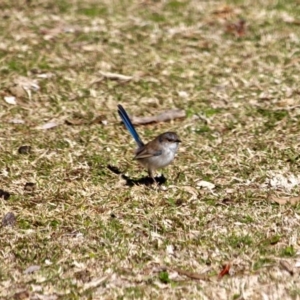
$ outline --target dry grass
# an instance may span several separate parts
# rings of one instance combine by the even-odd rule
[[[6,192],[0,200],[0,215],[3,219],[10,211],[17,219],[6,217],[0,230],[0,298],[31,299],[106,299],[118,298],[205,299],[300,299],[299,276],[300,259],[299,228],[299,174],[300,52],[300,1],[201,1],[195,0],[145,1],[46,1],[1,1],[0,36],[1,77],[0,120],[0,188]],[[186,111],[187,119],[138,127],[141,136],[147,140],[164,131],[175,130],[183,141],[175,163],[163,171],[167,189],[161,190],[142,185],[129,185],[122,174],[136,181],[147,174],[131,160],[135,145],[121,124],[116,112],[117,103],[122,103],[132,115],[154,115],[165,109],[177,107]],[[128,81],[111,80],[103,77],[100,72],[117,73],[134,77]],[[273,199],[286,200],[294,196],[295,205],[278,205]],[[224,265],[230,265],[229,275],[218,276]],[[123,172],[119,176],[107,168],[108,163]],[[54,128],[43,129],[46,124]]]

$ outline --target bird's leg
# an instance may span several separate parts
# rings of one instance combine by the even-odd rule
[[[154,174],[154,170],[153,170],[150,168],[148,168],[148,174],[151,179],[152,177],[153,183],[156,183],[154,184],[158,185],[158,183],[155,179]]]

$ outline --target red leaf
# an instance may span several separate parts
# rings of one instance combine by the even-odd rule
[[[223,268],[219,274],[218,277],[219,280],[223,278],[223,276],[228,274],[231,266],[229,263],[225,265],[224,264]]]

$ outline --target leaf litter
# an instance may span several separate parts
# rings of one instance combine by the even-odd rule
[[[2,12],[2,77],[0,142],[1,150],[1,217],[12,211],[18,218],[16,225],[1,227],[1,272],[0,297],[55,299],[59,297],[102,298],[154,298],[159,293],[165,298],[201,298],[205,299],[256,298],[288,299],[299,296],[297,276],[299,248],[298,180],[299,146],[298,134],[299,96],[298,21],[299,9],[293,2],[275,6],[269,1],[263,5],[247,1],[241,5],[236,2],[208,1],[133,1],[125,6],[120,2],[105,1],[95,6],[93,1],[72,2],[57,6],[43,0],[39,5],[24,9],[17,3],[6,3]],[[145,122],[141,134],[148,140],[165,131],[176,130],[184,141],[172,167],[163,171],[165,177],[164,190],[136,184],[141,181],[143,171],[131,161],[133,141],[120,128],[115,109],[118,103],[124,103],[132,115],[158,117],[160,112],[175,108],[185,113],[183,117]],[[219,281],[217,277],[226,261],[231,261],[230,272]],[[25,155],[16,155],[19,145],[29,145],[35,150]],[[45,264],[46,268],[27,274],[22,273],[29,266]],[[38,190],[25,190],[26,183],[36,183]],[[14,97],[17,105],[6,103],[4,97]],[[88,118],[74,118],[74,112],[79,112]],[[119,175],[109,171],[107,165],[114,166]],[[10,123],[6,120],[24,120],[23,124]],[[272,205],[274,201],[281,202],[288,205]],[[78,276],[78,269],[88,271]],[[126,184],[118,184],[121,177]]]

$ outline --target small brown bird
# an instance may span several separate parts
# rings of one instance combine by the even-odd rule
[[[123,122],[127,129],[134,139],[138,147],[134,159],[136,160],[146,168],[147,168],[149,176],[155,181],[154,176],[154,172],[158,169],[163,168],[170,164],[174,160],[176,152],[181,141],[178,136],[175,132],[166,132],[157,136],[157,137],[148,143],[144,144],[135,129],[129,117],[124,108],[120,105],[118,105],[118,112]]]

